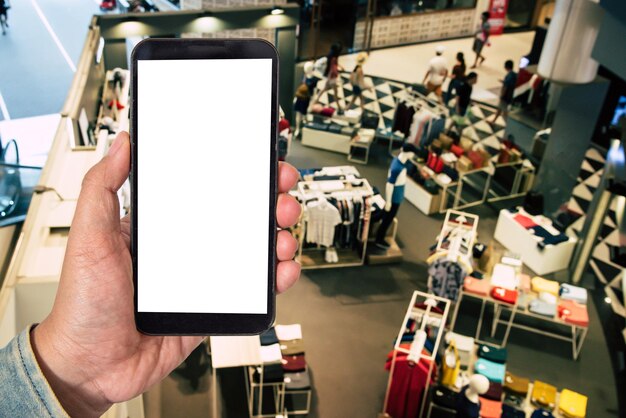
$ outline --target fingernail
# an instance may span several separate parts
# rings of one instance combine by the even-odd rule
[[[121,147],[123,143],[124,139],[122,135],[118,135],[111,146],[108,152],[108,155],[113,156],[118,152]]]

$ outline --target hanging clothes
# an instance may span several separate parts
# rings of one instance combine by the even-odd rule
[[[329,203],[326,199],[320,198],[319,200],[311,201],[305,205],[305,218],[307,222],[307,229],[306,238],[307,242],[314,243],[327,247],[332,246],[335,236],[335,227],[341,223],[342,219],[339,210],[334,206]]]
[[[399,131],[404,134],[405,138],[409,138],[411,127],[416,110],[416,106],[408,103],[404,101],[400,101],[398,104],[394,113],[394,121],[392,129],[393,132]]]
[[[428,267],[429,279],[429,292],[441,297],[456,301],[459,290],[463,284],[464,279],[468,273],[462,265],[454,261],[450,261],[445,256],[434,260]]]
[[[417,363],[408,362],[407,354],[398,351],[396,358],[391,384],[389,391],[389,398],[386,413],[395,418],[413,418],[417,417],[420,409],[422,399],[427,383],[429,369],[431,361],[423,358]],[[431,376],[431,385],[435,383],[436,376],[435,375],[436,369],[434,366]],[[385,366],[389,371],[391,364],[389,360]],[[427,356],[431,353],[424,352]]]
[[[431,145],[434,140],[439,138],[440,134],[444,132],[445,128],[445,118],[440,116],[432,119],[431,120],[428,125],[428,130],[425,138],[422,142],[422,146],[427,147]]]
[[[410,130],[409,142],[419,147],[422,146],[422,142],[427,136],[430,121],[435,115],[427,109],[423,108],[414,114]]]

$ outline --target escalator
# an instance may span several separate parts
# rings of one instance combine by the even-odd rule
[[[14,138],[5,145],[0,143],[1,148],[0,157],[0,227],[3,227],[23,222],[26,216],[35,187],[38,183],[42,168],[20,164],[18,145]]]

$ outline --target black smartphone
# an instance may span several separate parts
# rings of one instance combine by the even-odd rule
[[[132,53],[131,114],[131,252],[133,260],[136,327],[143,333],[157,335],[217,335],[258,334],[269,328],[274,321],[275,305],[277,164],[276,144],[278,105],[277,101],[278,53],[270,43],[257,39],[148,39],[137,44]]]

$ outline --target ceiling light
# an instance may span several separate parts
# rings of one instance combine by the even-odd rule
[[[284,9],[279,7],[273,7],[270,12],[273,15],[280,15],[285,13]]]

